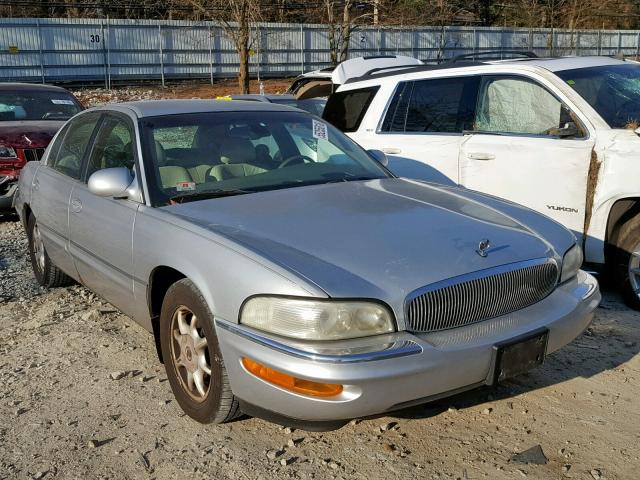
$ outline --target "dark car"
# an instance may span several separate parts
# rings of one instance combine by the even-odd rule
[[[15,83],[0,83],[0,213],[10,213],[20,171],[28,161],[39,160],[53,137],[67,119],[84,109],[73,95],[65,89],[53,86]]]
[[[228,96],[230,99],[248,101],[257,101],[277,104],[289,106],[301,109],[318,116],[322,115],[326,103],[326,99],[318,98],[306,99],[302,100],[298,99],[293,95],[285,94],[268,94],[264,95],[258,94],[241,94]]]

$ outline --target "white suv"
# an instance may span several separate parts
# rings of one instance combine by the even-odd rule
[[[640,137],[640,65],[634,62],[604,57],[567,57],[550,59],[535,58],[479,63],[454,63],[378,69],[347,81],[330,97],[323,116],[367,149],[380,149],[388,155],[390,169],[398,175],[465,187],[511,200],[548,215],[572,230],[583,243],[587,263],[605,265],[619,283],[629,305],[640,309]]]

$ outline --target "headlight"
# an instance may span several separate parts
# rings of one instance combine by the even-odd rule
[[[565,255],[562,264],[562,269],[560,281],[562,283],[570,279],[575,276],[578,272],[583,262],[583,255],[582,250],[576,243]]]
[[[254,297],[247,301],[242,309],[240,321],[244,325],[275,334],[304,340],[335,340],[353,338],[393,332],[395,328],[392,316],[387,308],[377,303],[364,301],[341,301],[301,299],[280,297]]]
[[[0,159],[5,158],[17,158],[16,152],[15,149],[9,146],[0,145]]]

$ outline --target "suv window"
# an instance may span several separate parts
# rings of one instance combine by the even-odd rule
[[[434,79],[400,83],[382,124],[382,131],[389,132],[421,132],[444,133],[460,133],[471,128],[473,123],[477,90],[479,80],[477,76],[465,77]]]
[[[353,132],[358,130],[360,124],[379,88],[379,86],[370,87],[334,93],[330,96],[323,113],[323,118],[340,130],[344,132]]]
[[[107,168],[124,167],[133,169],[135,161],[134,150],[133,134],[126,120],[110,117],[103,122],[96,139],[88,164],[86,178],[96,171]]]
[[[53,153],[55,154],[48,163],[52,168],[68,176],[76,179],[80,178],[82,162],[88,145],[99,119],[99,115],[83,115],[71,121],[66,128],[66,132],[59,145],[53,145]]]
[[[545,88],[534,81],[520,77],[488,76],[483,78],[479,93],[476,119],[474,130],[484,132],[542,135],[555,135],[557,130],[569,124],[579,125],[578,121],[564,104]],[[577,128],[577,134],[573,138],[583,136],[581,129]]]

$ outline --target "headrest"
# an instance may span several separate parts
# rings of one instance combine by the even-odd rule
[[[220,150],[220,159],[223,164],[245,164],[254,162],[256,158],[256,149],[250,140],[243,138],[229,137],[221,147]]]
[[[161,143],[157,140],[155,140],[154,139],[156,164],[159,166],[163,166],[165,164],[166,160],[166,156],[164,148]]]

